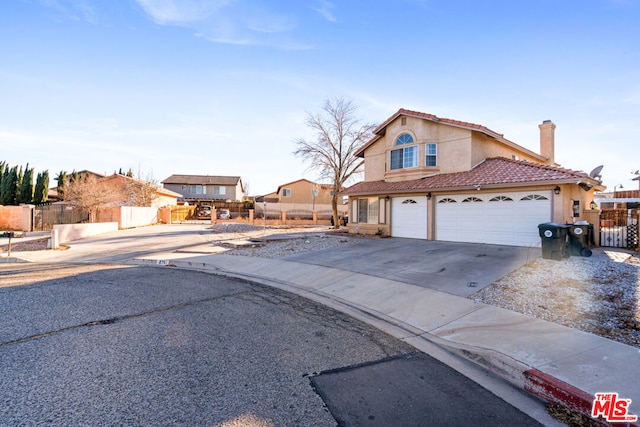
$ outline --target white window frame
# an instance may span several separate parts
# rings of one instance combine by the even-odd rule
[[[437,148],[437,144],[435,143],[426,143],[425,146],[425,166],[428,167],[436,167],[438,164]],[[432,157],[434,160],[434,164],[432,165],[428,164],[428,159]],[[431,147],[431,145],[434,149],[434,153],[432,154],[429,153],[429,147]]]
[[[390,170],[397,170],[414,168],[419,166],[419,151],[418,146],[415,142],[413,136],[407,133],[403,133],[397,137],[394,146],[400,147],[390,151],[389,164]],[[393,167],[395,166],[393,161],[394,153],[399,153],[399,157],[401,164],[399,167]]]
[[[381,209],[384,209],[384,205],[380,204],[382,199],[378,197],[368,197],[364,198],[359,198],[355,201],[354,206],[356,210],[356,214],[355,218],[357,223],[364,224],[380,224],[381,214],[380,216]]]

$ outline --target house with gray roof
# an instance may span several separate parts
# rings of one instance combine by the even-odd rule
[[[241,202],[246,195],[244,186],[240,176],[221,176],[199,175],[184,175],[176,174],[170,176],[162,181],[163,187],[170,190],[184,195],[180,201],[187,202],[191,204],[200,204],[201,202],[220,201],[226,201]]]

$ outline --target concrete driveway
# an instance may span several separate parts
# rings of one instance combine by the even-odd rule
[[[377,239],[363,238],[359,242],[345,247],[338,251],[331,249],[291,255],[281,259],[345,270],[425,287],[459,296],[467,297],[539,256],[540,248],[417,240],[413,239],[393,238]]]

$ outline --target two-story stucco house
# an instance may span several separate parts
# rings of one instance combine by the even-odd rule
[[[193,203],[199,203],[203,201],[222,200],[228,200],[241,202],[246,195],[242,181],[239,176],[219,176],[197,175],[172,175],[162,181],[163,187],[183,195],[182,201]]]
[[[538,224],[549,222],[566,223],[583,219],[584,210],[589,209],[595,190],[603,190],[601,183],[583,172],[561,168],[554,162],[555,124],[547,120],[540,125],[540,153],[536,153],[518,145],[482,125],[443,118],[430,114],[401,109],[374,130],[374,136],[357,151],[356,155],[365,159],[365,179],[342,192],[349,196],[349,231],[353,233],[374,233],[393,236],[434,240],[533,246],[540,245]]]

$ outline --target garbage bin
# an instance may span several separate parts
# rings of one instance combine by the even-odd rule
[[[561,260],[569,256],[567,249],[567,234],[569,226],[567,225],[551,223],[544,223],[538,225],[540,235],[542,243],[542,254],[544,259]]]
[[[589,244],[593,235],[593,225],[586,222],[577,222],[577,223],[570,225],[568,231],[568,249],[570,255],[575,256],[589,257],[593,254],[589,248]]]

